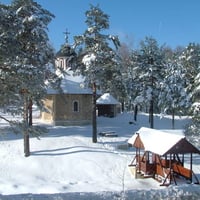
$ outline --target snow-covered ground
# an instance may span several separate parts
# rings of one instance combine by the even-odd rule
[[[170,199],[199,199],[200,193],[200,186],[193,184],[180,184],[176,186],[173,184],[168,187],[161,187],[158,182],[152,179],[136,179],[132,177],[127,167],[131,161],[135,153],[133,148],[127,148],[127,141],[137,129],[143,126],[149,127],[148,120],[148,114],[140,113],[136,124],[128,123],[133,120],[133,115],[130,113],[119,114],[116,118],[112,118],[98,117],[98,132],[109,131],[115,131],[119,137],[104,137],[98,136],[98,143],[94,144],[91,138],[92,130],[92,126],[53,126],[49,124],[44,124],[49,129],[49,133],[43,135],[39,140],[35,138],[30,139],[31,156],[27,158],[23,156],[23,144],[22,135],[16,135],[12,133],[6,134],[6,123],[0,120],[0,156],[1,160],[0,169],[0,200],[5,200],[15,199],[20,200],[35,199],[48,200],[103,199]],[[171,129],[171,121],[170,117],[165,117],[155,116],[155,128],[160,129]],[[176,118],[175,126],[178,131],[184,127],[189,119],[185,118]],[[200,155],[195,156],[193,169],[200,179]],[[35,119],[35,124],[42,124],[39,119]]]

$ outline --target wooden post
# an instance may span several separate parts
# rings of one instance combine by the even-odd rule
[[[140,148],[138,149],[139,151],[139,156],[138,160],[139,162],[139,167],[138,165],[139,169],[139,172],[141,172],[141,163],[140,152]]]
[[[193,168],[192,170],[193,161],[193,157],[191,152],[190,159],[190,180],[192,184],[192,172]]]
[[[184,163],[185,159],[184,158],[184,154],[182,154],[182,165],[184,168]]]
[[[172,181],[172,160],[171,162],[172,158],[171,154],[170,153],[170,157],[169,166],[170,171],[169,174],[170,172],[169,178],[170,176],[170,185]]]

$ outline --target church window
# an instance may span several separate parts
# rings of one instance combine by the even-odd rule
[[[63,60],[61,58],[60,63],[60,67],[64,68],[63,67]]]
[[[73,104],[73,111],[75,112],[79,112],[79,102],[78,101],[74,101]]]

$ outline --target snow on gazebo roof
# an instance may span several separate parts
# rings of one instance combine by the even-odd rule
[[[128,141],[128,143],[136,147],[137,147],[139,144],[141,149],[142,147],[145,151],[149,151],[159,155],[164,155],[170,153],[199,153],[200,151],[187,141],[183,133],[179,134],[175,133],[176,132],[164,131],[159,130],[143,127],[142,126]],[[136,143],[139,141],[140,144]]]
[[[92,89],[87,87],[85,87],[84,82],[84,77],[80,75],[73,75],[73,72],[69,70],[65,76],[63,78],[61,82],[61,87],[63,91],[64,94],[92,94]],[[50,88],[48,88],[47,93],[50,94],[58,94],[61,93],[57,90]]]
[[[97,104],[112,105],[120,104],[120,102],[118,102],[110,93],[106,93],[104,94],[100,97],[97,99]]]

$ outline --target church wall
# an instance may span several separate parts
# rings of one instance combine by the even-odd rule
[[[49,96],[45,101],[45,105],[51,110],[51,114],[45,113],[42,115],[44,120],[47,121],[51,121],[52,118],[52,122],[56,125],[74,125],[91,124],[92,116],[92,105],[91,107],[92,101],[92,95],[90,94],[60,94],[54,96],[54,103],[51,103],[53,102],[49,100]],[[74,105],[75,101],[77,106],[75,110],[74,112]]]
[[[42,112],[41,115],[42,120],[46,121],[51,122],[54,120],[54,112],[53,112],[55,97],[54,95],[47,95],[45,99],[43,100],[44,106],[46,110],[46,112]]]

